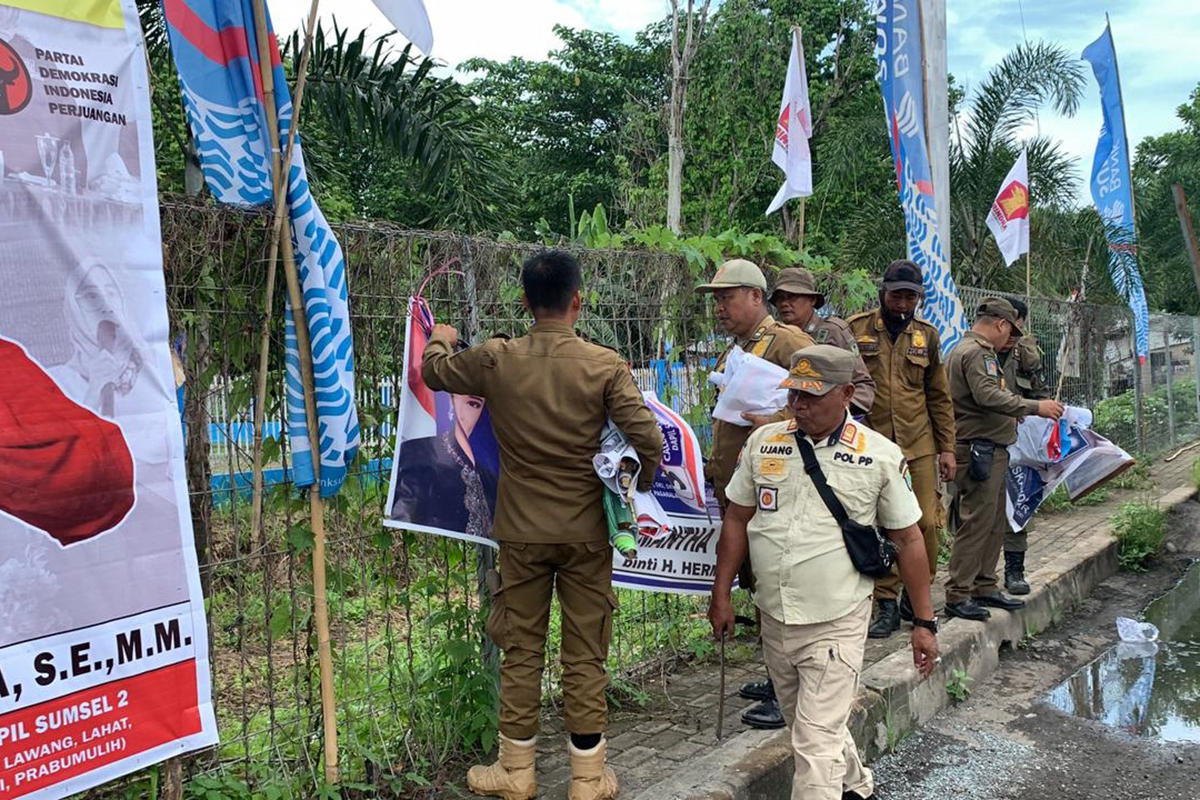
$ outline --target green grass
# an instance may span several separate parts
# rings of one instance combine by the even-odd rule
[[[946,685],[947,694],[951,697],[953,703],[957,704],[963,702],[969,695],[971,691],[969,684],[974,680],[966,671],[959,669],[954,669]]]
[[[1076,501],[1071,501],[1064,486],[1060,485],[1043,502],[1038,508],[1038,513],[1054,514],[1073,509],[1098,505],[1110,499],[1111,495],[1107,488],[1099,488]]]
[[[1111,518],[1114,533],[1119,543],[1118,559],[1121,568],[1133,571],[1145,571],[1147,562],[1159,551],[1165,536],[1165,523],[1167,512],[1150,503],[1140,501],[1123,504],[1119,512]]]

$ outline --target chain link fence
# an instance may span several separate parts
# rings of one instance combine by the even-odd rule
[[[451,263],[454,272],[432,280],[424,293],[438,320],[454,324],[473,342],[496,333],[520,333],[528,323],[520,302],[519,266],[535,245],[365,224],[335,225],[350,270],[350,302],[363,447],[343,491],[327,505],[327,568],[343,782],[357,791],[380,790],[395,796],[434,796],[440,778],[460,775],[464,759],[490,747],[496,726],[497,689],[493,658],[484,636],[480,581],[493,559],[489,549],[445,538],[382,528],[389,475],[408,299],[432,270]],[[263,312],[267,223],[262,216],[166,198],[161,207],[172,340],[184,363],[186,458],[196,544],[208,606],[214,697],[222,745],[190,758],[187,769],[198,797],[317,797],[321,781],[321,712],[312,606],[311,540],[306,503],[290,483],[289,452],[284,438],[282,314],[272,318],[264,455],[267,488],[262,532],[251,530],[250,501],[253,390]],[[1197,432],[1197,319],[1155,317],[1150,360],[1135,371],[1128,309],[1070,304],[1037,298],[1031,302],[1031,326],[1046,356],[1047,379],[1070,403],[1094,408],[1101,431],[1132,452],[1162,449]],[[579,329],[595,341],[617,348],[631,363],[641,388],[655,390],[706,438],[712,395],[705,378],[721,345],[707,306],[690,291],[696,281],[683,259],[648,251],[580,251],[587,300]],[[703,598],[622,590],[610,659],[615,704],[644,702],[647,684],[710,647]],[[554,611],[545,682],[552,699],[557,688],[557,615]],[[127,797],[157,782],[157,770],[96,794]],[[964,304],[972,309],[985,292],[964,288]],[[283,303],[281,279],[275,309]]]

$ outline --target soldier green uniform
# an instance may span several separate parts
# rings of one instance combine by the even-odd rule
[[[915,318],[893,340],[884,323],[881,310],[876,309],[850,317],[848,321],[863,359],[874,378],[876,390],[874,403],[867,416],[868,426],[900,446],[908,463],[914,491],[921,509],[920,526],[925,545],[931,580],[937,572],[939,546],[937,518],[939,504],[937,454],[954,451],[955,435],[954,411],[945,369],[940,357],[940,341],[936,327]],[[891,575],[878,581],[875,587],[875,599],[880,600],[897,599],[902,582],[895,570]]]
[[[1006,387],[1022,397],[1033,400],[1050,398],[1052,395],[1044,381],[1042,353],[1034,336],[1029,333],[1019,339],[1012,349],[1001,356],[1005,378]],[[1030,588],[1024,577],[1024,555],[1028,546],[1028,534],[1032,525],[1031,520],[1024,530],[1017,532],[1009,530],[1005,533],[1004,548],[1006,565],[1005,574],[1005,584],[1007,589],[1015,594],[1028,594]]]
[[[567,324],[538,322],[521,339],[496,339],[454,354],[448,341],[434,335],[423,354],[422,375],[430,389],[485,397],[500,451],[501,469],[493,530],[499,544],[500,589],[494,595],[486,629],[506,655],[501,668],[500,732],[513,741],[529,739],[538,731],[545,646],[552,594],[556,587],[562,612],[562,666],[566,730],[576,734],[596,734],[606,728],[605,667],[617,599],[611,587],[612,560],[602,503],[603,487],[591,464],[608,417],[625,433],[642,462],[638,489],[649,490],[662,455],[662,435],[625,362],[614,351],[583,341]]]
[[[814,313],[803,329],[817,344],[829,344],[854,353],[856,357],[853,379],[855,390],[853,401],[859,412],[866,413],[872,406],[876,392],[875,382],[858,351],[853,333],[845,320],[835,316],[822,317]],[[797,295],[807,295],[814,298],[814,311],[825,306],[825,295],[816,289],[815,275],[807,269],[794,267],[781,270],[770,299],[778,306],[778,294],[782,292]]]
[[[949,356],[947,368],[955,414],[956,436],[956,494],[951,512],[957,523],[946,588],[946,601],[948,605],[996,595],[999,591],[996,568],[1008,523],[1005,498],[1008,467],[1008,446],[1016,441],[1018,419],[1038,412],[1038,401],[1019,397],[1005,388],[1002,369],[993,346],[983,335],[973,331],[967,333]],[[1007,319],[1015,326],[1016,312],[1006,300],[988,297],[979,306],[979,315]]]

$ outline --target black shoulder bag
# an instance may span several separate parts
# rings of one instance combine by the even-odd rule
[[[877,579],[888,575],[898,556],[898,549],[895,544],[881,534],[876,527],[861,524],[849,517],[842,503],[828,483],[817,459],[812,445],[801,432],[797,430],[795,437],[803,459],[806,473],[814,485],[827,508],[842,529],[844,542],[854,567],[860,572],[869,577]]]

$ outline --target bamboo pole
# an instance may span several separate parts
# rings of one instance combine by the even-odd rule
[[[290,230],[283,227],[282,219],[286,210],[287,179],[294,146],[305,77],[319,0],[312,0],[298,76],[285,162],[281,164],[278,156],[279,122],[274,103],[274,80],[266,34],[265,0],[253,0],[256,28],[259,33],[259,64],[266,99],[269,86],[271,102],[266,104],[269,131],[272,140],[275,199],[274,238],[271,249],[281,249],[289,301],[296,331],[308,431],[315,483],[309,493],[311,523],[314,536],[313,565],[314,623],[317,633],[324,740],[324,770],[326,783],[339,783],[336,707],[325,579],[325,550],[324,505],[320,493],[320,452],[316,415],[315,392],[311,347]],[[258,474],[259,500],[261,505],[261,450]],[[260,385],[265,385],[265,367],[260,372]],[[265,349],[260,355],[260,367],[264,367]],[[268,264],[269,271],[274,267],[274,258]],[[268,54],[266,58],[261,57],[265,48]],[[262,434],[257,428],[256,439]]]

